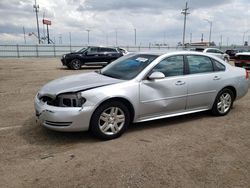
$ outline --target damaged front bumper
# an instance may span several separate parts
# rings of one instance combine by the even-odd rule
[[[47,128],[58,131],[70,132],[81,131],[87,131],[89,128],[90,121],[94,108],[93,106],[85,107],[60,107],[48,105],[47,103],[39,100],[37,96],[36,95],[34,103],[36,114],[36,119],[37,123]]]

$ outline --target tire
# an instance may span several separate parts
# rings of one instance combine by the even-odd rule
[[[79,70],[81,67],[81,61],[78,59],[73,59],[70,63],[70,65],[71,69],[75,70]]]
[[[229,63],[229,59],[228,58],[224,58],[224,61],[228,63]]]
[[[121,136],[126,130],[130,122],[130,114],[128,108],[122,103],[118,101],[112,101],[103,104],[96,109],[92,116],[90,124],[90,130],[94,136],[104,140],[109,140],[117,138]]]
[[[227,114],[228,114],[232,107],[234,100],[234,96],[233,92],[229,89],[228,89],[224,88],[226,89],[221,90],[218,94],[213,105],[212,110],[212,114],[216,116],[223,116]]]

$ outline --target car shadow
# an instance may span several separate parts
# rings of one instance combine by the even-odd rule
[[[89,131],[81,132],[59,132],[47,129],[37,124],[34,117],[29,117],[20,129],[18,134],[23,137],[29,144],[34,145],[52,145],[57,146],[69,144],[86,143],[94,143],[102,141],[94,137]],[[213,116],[210,116],[208,112],[200,112],[198,113],[192,114],[175,117],[167,118],[145,122],[139,123],[135,123],[130,125],[126,133],[127,134],[132,134],[137,131],[153,129],[165,126],[176,126],[185,122],[189,122],[200,119],[205,118],[213,118]]]
[[[81,132],[59,132],[47,129],[36,123],[35,118],[31,117],[27,119],[23,125],[19,130],[18,134],[26,140],[29,144],[34,145],[54,145],[58,146],[68,144],[87,143],[92,143],[101,141],[91,135],[89,131]]]

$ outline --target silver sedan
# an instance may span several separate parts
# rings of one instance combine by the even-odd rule
[[[165,54],[136,53],[127,55],[118,59],[99,71],[69,76],[52,81],[42,87],[35,97],[35,106],[37,121],[45,127],[58,131],[85,131],[89,130],[96,136],[103,139],[111,139],[119,137],[126,130],[130,123],[141,122],[209,110],[216,116],[222,116],[227,114],[230,110],[234,101],[241,98],[248,92],[249,84],[248,72],[244,69],[232,66],[220,59],[203,53],[195,52],[173,52]]]

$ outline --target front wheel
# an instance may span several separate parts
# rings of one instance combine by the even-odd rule
[[[78,59],[73,59],[70,63],[70,65],[71,69],[75,70],[79,70],[81,67],[81,61]]]
[[[229,59],[228,58],[224,58],[224,61],[228,63],[229,63]]]
[[[226,115],[230,111],[233,104],[234,98],[233,92],[229,89],[222,89],[224,90],[220,91],[215,100],[214,105],[213,103],[212,113],[217,116],[221,116]]]
[[[113,101],[102,104],[99,108],[98,106],[97,110],[93,113],[91,120],[90,127],[91,132],[97,137],[106,140],[108,140],[116,138],[122,135],[126,130],[130,122],[130,115],[128,109],[123,103],[116,101]]]

